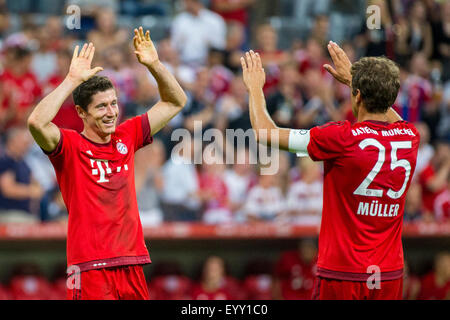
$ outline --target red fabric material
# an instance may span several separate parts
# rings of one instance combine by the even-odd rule
[[[370,289],[366,282],[347,281],[323,278],[317,277],[312,298],[315,300],[402,300],[403,282],[403,278],[387,281],[380,281],[380,289]]]
[[[123,266],[115,268],[98,269],[82,272],[80,274],[79,288],[67,289],[67,300],[149,300],[149,294],[142,266],[140,265],[134,265],[132,266]]]
[[[399,270],[403,269],[403,251],[401,238],[405,198],[415,169],[419,142],[419,134],[413,125],[404,121],[399,121],[391,124],[375,121],[366,121],[352,125],[347,121],[325,124],[310,130],[310,141],[308,147],[308,154],[314,161],[324,161],[324,192],[322,218],[319,240],[318,268],[344,273],[357,273],[364,274],[371,273],[371,267],[377,267],[381,273],[397,271],[399,277],[403,276]],[[345,280],[354,280],[353,275]],[[330,273],[326,278],[334,278]]]

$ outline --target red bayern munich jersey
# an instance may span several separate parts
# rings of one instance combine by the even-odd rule
[[[347,121],[330,123],[310,130],[310,141],[308,147],[308,154],[314,161],[324,161],[324,187],[322,219],[319,237],[319,248],[317,267],[317,276],[343,280],[366,281],[369,276],[376,271],[381,272],[381,280],[391,280],[401,278],[403,273],[403,251],[401,237],[405,197],[415,170],[417,154],[420,137],[414,126],[408,122],[400,121],[391,124],[377,121],[365,121],[352,125]]]
[[[152,142],[150,127],[147,114],[146,114],[129,119],[118,126],[112,135],[109,143],[103,144],[95,143],[73,130],[65,129],[60,129],[61,137],[58,145],[54,151],[48,155],[54,167],[61,192],[69,214],[67,242],[67,266],[76,265],[83,271],[114,266],[151,263],[145,243],[137,205],[134,178],[134,154],[140,148]]]

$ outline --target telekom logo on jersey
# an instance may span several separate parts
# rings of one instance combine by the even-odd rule
[[[90,159],[90,162],[92,170],[91,173],[95,176],[99,176],[99,179],[95,182],[100,183],[110,182],[109,181],[109,179],[107,179],[106,175],[112,173],[112,169],[110,168],[107,160],[100,160]],[[121,172],[122,168],[121,166],[119,166],[115,169],[117,173]],[[128,167],[126,163],[123,167],[124,170],[124,171],[128,171]]]

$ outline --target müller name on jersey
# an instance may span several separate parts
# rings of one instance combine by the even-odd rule
[[[393,128],[395,129],[386,130],[382,130],[381,133],[382,136],[406,135],[415,136],[415,135],[411,129],[405,128]],[[379,132],[371,128],[367,127],[359,127],[361,128],[352,129],[352,132],[353,136],[357,136],[361,134],[367,134],[371,133],[379,136]]]
[[[388,217],[395,217],[398,215],[400,204],[393,204],[381,203],[377,200],[373,200],[372,202],[359,202],[357,213],[359,215],[369,216]]]

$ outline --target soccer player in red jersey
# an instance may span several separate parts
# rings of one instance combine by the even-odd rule
[[[337,44],[330,42],[328,48],[335,66],[323,65],[338,81],[350,86],[353,112],[358,121],[354,125],[347,121],[330,123],[307,130],[297,130],[277,127],[267,113],[263,91],[265,76],[259,55],[250,50],[241,60],[244,81],[249,92],[250,118],[259,142],[293,152],[300,156],[308,156],[317,161],[324,161],[324,189],[322,218],[318,244],[317,278],[313,299],[402,299],[403,253],[401,238],[403,213],[406,195],[415,169],[419,140],[419,134],[413,125],[402,120],[391,107],[395,100],[400,86],[399,70],[395,64],[387,58],[377,57],[363,58],[352,65],[344,52]]]
[[[92,43],[84,45],[79,53],[78,45],[74,51],[69,72],[63,82],[37,105],[28,119],[28,126],[35,140],[48,155],[54,167],[63,198],[69,213],[67,244],[67,258],[68,270],[75,272],[69,280],[68,299],[148,299],[149,295],[142,266],[151,262],[145,243],[137,205],[134,178],[134,155],[137,150],[152,142],[152,136],[183,108],[187,98],[177,81],[161,63],[148,31],[144,34],[142,27],[134,30],[135,53],[140,63],[147,67],[158,83],[160,99],[148,112],[130,119],[117,126],[118,112],[118,99],[112,83],[105,77],[94,76],[102,67],[90,68],[95,49]],[[73,130],[59,128],[51,122],[66,99],[72,92],[77,111],[85,126],[81,134]]]

